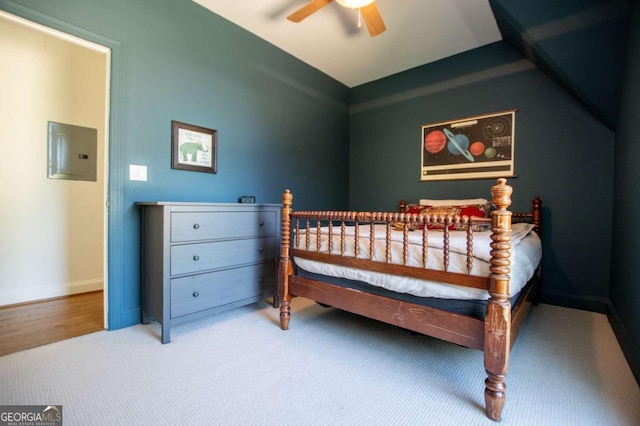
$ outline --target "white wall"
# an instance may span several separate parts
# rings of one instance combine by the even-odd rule
[[[105,124],[107,55],[21,25],[0,16],[0,306],[5,305],[101,289],[104,275],[104,226]],[[47,121],[65,123],[97,129],[98,139],[97,182],[47,179]]]

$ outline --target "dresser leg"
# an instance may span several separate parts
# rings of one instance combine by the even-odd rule
[[[162,335],[161,338],[162,344],[165,344],[170,342],[170,327],[167,325],[165,325],[164,322],[161,326],[161,331]]]

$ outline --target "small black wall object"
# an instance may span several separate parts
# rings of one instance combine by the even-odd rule
[[[239,196],[238,202],[241,203],[255,203],[255,196],[251,196],[245,195],[240,197]]]

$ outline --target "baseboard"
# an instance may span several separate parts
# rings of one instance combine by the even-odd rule
[[[40,300],[54,298],[93,291],[104,290],[104,282],[102,278],[89,280],[79,281],[56,285],[21,288],[9,291],[4,291],[0,292],[0,306],[4,306]]]
[[[617,313],[611,301],[607,298],[602,298],[570,295],[563,293],[546,291],[541,291],[540,296],[540,302],[555,305],[606,314],[613,331],[627,361],[637,382],[640,386],[640,353]]]
[[[605,314],[608,312],[609,302],[607,298],[603,298],[588,296],[578,296],[557,292],[540,290],[540,302],[543,303],[594,312]]]
[[[626,359],[638,384],[640,385],[640,353],[634,344],[623,323],[617,313],[612,303],[607,299],[608,310],[607,311],[607,316],[612,327],[614,333],[620,345]]]

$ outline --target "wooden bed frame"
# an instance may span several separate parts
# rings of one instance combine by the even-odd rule
[[[280,311],[281,329],[288,330],[290,320],[290,303],[293,297],[303,297],[347,311],[484,352],[486,416],[496,421],[500,419],[505,400],[506,378],[511,348],[535,298],[540,274],[540,266],[531,280],[522,290],[521,296],[513,308],[509,300],[511,231],[512,220],[532,222],[541,236],[542,202],[538,196],[532,203],[532,211],[527,213],[513,213],[507,209],[511,203],[512,188],[506,184],[506,179],[498,179],[497,184],[491,188],[492,200],[495,207],[489,220],[491,225],[491,245],[490,274],[487,278],[463,274],[388,263],[299,249],[291,247],[292,221],[305,220],[308,228],[310,220],[387,224],[387,228],[402,221],[410,226],[440,221],[447,224],[455,222],[476,223],[476,219],[453,217],[434,217],[422,215],[397,213],[343,212],[293,212],[292,207],[293,195],[287,190],[283,195],[281,256],[278,277],[278,295],[281,304]],[[409,276],[487,290],[489,294],[484,320],[402,301],[299,276],[295,273],[292,258],[299,257],[391,274]]]

